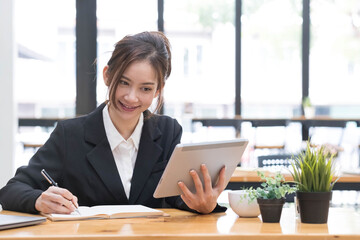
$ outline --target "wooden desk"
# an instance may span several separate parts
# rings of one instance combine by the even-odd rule
[[[360,215],[351,209],[335,208],[330,208],[328,224],[302,224],[299,219],[295,218],[295,212],[293,208],[284,208],[280,223],[262,223],[261,218],[240,218],[229,208],[226,213],[221,213],[205,215],[195,214],[174,209],[163,209],[172,216],[167,218],[153,219],[143,219],[145,218],[131,219],[93,220],[77,221],[55,222],[48,221],[43,224],[14,229],[0,231],[0,239],[10,239],[14,240],[27,239],[127,239],[135,240],[140,239],[214,239],[269,239],[307,239],[311,240],[320,239],[360,239]],[[5,214],[15,214],[12,212],[4,211]]]
[[[257,176],[257,170],[252,170],[246,169],[239,167],[237,167],[228,184],[227,189],[240,189],[243,187],[248,187],[252,186],[257,187],[261,185],[261,180],[259,176]],[[333,190],[356,190],[360,191],[360,175],[343,174],[334,186]],[[290,173],[283,173],[284,177],[286,181],[292,181],[293,179]]]

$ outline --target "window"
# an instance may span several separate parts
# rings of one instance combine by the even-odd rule
[[[360,83],[360,17],[360,2],[355,0],[312,0],[310,14],[311,20],[310,77],[309,95],[312,102],[316,107],[317,113],[321,115],[328,115],[334,117],[360,117],[360,99],[359,95]]]
[[[234,113],[235,89],[234,90],[235,74],[235,38],[234,15],[235,15],[234,0],[218,0],[204,1],[196,0],[174,1],[167,0],[164,4],[164,23],[165,33],[169,38],[172,45],[173,60],[172,61],[173,67],[171,75],[166,84],[164,93],[165,101],[164,113],[180,119],[184,116],[203,117],[232,117]],[[183,127],[187,130],[187,126],[183,120]]]
[[[301,103],[301,33],[302,19],[301,15],[302,11],[301,1],[293,0],[270,0],[266,1],[258,0],[243,0],[243,10],[241,21],[242,26],[241,67],[241,83],[242,117],[257,117],[261,118],[265,117],[284,118],[293,116],[294,112],[300,111],[299,107]]]
[[[18,106],[18,117],[43,118],[54,118],[71,117],[75,115],[75,98],[76,92],[75,69],[75,0],[64,1],[58,0],[49,1],[45,0],[15,0],[14,13],[15,33],[18,55],[15,61],[16,66],[15,71],[15,95]]]

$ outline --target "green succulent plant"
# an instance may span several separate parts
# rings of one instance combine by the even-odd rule
[[[266,181],[261,184],[261,187],[257,187],[256,189],[251,188],[247,189],[248,194],[250,199],[254,200],[258,198],[267,199],[279,199],[283,198],[288,194],[294,193],[297,189],[297,187],[290,186],[290,185],[285,183],[285,180],[283,176],[280,172],[278,172],[273,176],[267,176],[262,172],[258,171],[257,173],[260,178]]]

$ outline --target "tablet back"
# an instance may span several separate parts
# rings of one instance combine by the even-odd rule
[[[178,144],[175,148],[154,193],[154,198],[159,198],[180,195],[182,192],[177,184],[180,181],[184,182],[189,189],[195,194],[195,187],[192,179],[189,173],[192,169],[196,170],[199,175],[202,182],[203,182],[203,177],[200,170],[200,165],[204,163],[207,167],[212,180],[213,186],[217,183],[219,172],[222,167],[226,166],[225,181],[226,185],[227,185],[235,169],[240,162],[241,158],[248,143],[248,140],[244,139],[237,139],[233,140],[201,143],[182,144]]]

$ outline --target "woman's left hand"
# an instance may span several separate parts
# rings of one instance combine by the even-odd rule
[[[207,167],[203,164],[200,166],[204,181],[204,187],[201,181],[199,176],[195,170],[191,170],[190,174],[193,179],[195,185],[196,193],[192,193],[183,182],[179,182],[178,185],[183,193],[181,197],[188,207],[197,211],[204,214],[212,212],[215,208],[217,204],[217,199],[221,193],[225,188],[225,167],[221,168],[219,175],[219,179],[217,183],[213,188],[211,180]]]

